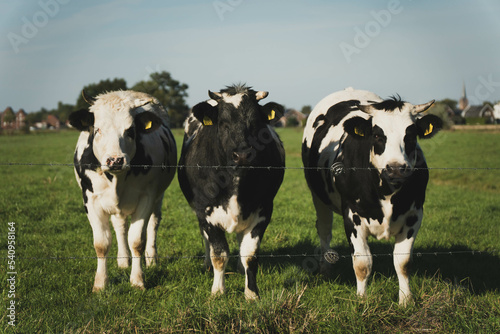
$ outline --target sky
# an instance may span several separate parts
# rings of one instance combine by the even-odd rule
[[[152,72],[168,71],[176,80],[189,85],[187,103],[191,106],[208,98],[207,90],[217,91],[233,83],[245,83],[257,90],[270,91],[266,101],[274,101],[299,110],[305,105],[313,106],[330,93],[349,87],[372,91],[384,98],[397,94],[404,100],[416,104],[447,98],[459,100],[465,83],[468,100],[476,105],[486,101],[500,101],[500,1],[496,0],[383,0],[338,1],[334,0],[178,0],[85,0],[44,0],[22,1],[0,0],[0,111],[10,106],[16,111],[21,107],[28,112],[56,108],[59,102],[75,104],[83,86],[106,79],[124,78],[129,87],[142,80],[147,80]]]

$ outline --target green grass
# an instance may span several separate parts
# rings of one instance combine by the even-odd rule
[[[256,302],[247,302],[244,297],[244,277],[236,272],[236,258],[230,260],[227,277],[227,295],[215,298],[210,296],[212,273],[202,269],[203,246],[196,221],[175,180],[166,193],[162,221],[158,234],[158,248],[162,258],[156,267],[145,269],[147,290],[141,291],[131,288],[128,279],[129,270],[119,270],[114,259],[109,260],[110,283],[105,291],[97,294],[91,292],[96,265],[91,229],[83,210],[81,193],[75,180],[72,167],[58,164],[71,164],[78,133],[70,131],[0,138],[0,162],[32,163],[33,165],[0,165],[2,180],[0,188],[0,244],[3,254],[7,254],[7,222],[16,221],[16,331],[20,333],[163,333],[179,332],[238,333],[309,333],[384,332],[491,333],[500,332],[500,170],[439,168],[498,168],[500,164],[500,133],[443,132],[431,140],[421,142],[432,170],[425,208],[424,222],[415,243],[414,271],[411,282],[415,303],[405,308],[397,306],[398,284],[390,255],[393,243],[371,240],[371,248],[374,255],[374,273],[365,299],[356,298],[354,274],[340,216],[334,217],[333,246],[343,255],[328,278],[318,274],[318,239],[314,228],[315,214],[301,169],[286,170],[284,182],[275,200],[275,212],[262,244],[258,282],[262,299]],[[287,151],[287,167],[300,167],[301,130],[278,129]],[[7,262],[4,257],[0,271],[3,287],[0,332],[14,332],[8,323]],[[229,239],[233,256],[237,253],[236,239],[230,234]],[[182,133],[176,129],[175,134],[179,148],[182,141]],[[116,256],[115,240],[110,255]]]

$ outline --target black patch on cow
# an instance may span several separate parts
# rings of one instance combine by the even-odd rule
[[[417,163],[414,171],[405,181],[399,191],[396,192],[391,198],[391,202],[393,205],[393,214],[392,219],[397,220],[399,216],[409,211],[413,203],[415,204],[415,208],[418,210],[422,209],[425,199],[425,192],[429,177],[429,174],[422,150],[417,145],[416,155],[417,153]]]
[[[143,145],[142,140],[143,136],[147,136],[149,134],[145,134],[138,132],[135,140],[136,144],[136,152],[133,158],[130,162],[131,168],[128,174],[129,176],[131,172],[135,176],[142,174],[147,174],[152,167],[153,161],[152,157],[147,154]]]
[[[418,216],[414,215],[411,215],[406,218],[406,224],[408,227],[412,227],[418,220]]]
[[[353,221],[355,225],[359,226],[361,224],[361,220],[359,216],[360,215],[355,215],[357,214],[353,215]]]
[[[384,153],[386,145],[387,139],[383,130],[379,126],[375,125],[372,130],[373,141],[373,145],[374,153],[378,155],[382,155]]]
[[[407,239],[409,239],[413,236],[414,232],[414,228],[413,230],[412,228],[408,230],[407,235]]]
[[[443,128],[443,121],[438,116],[429,114],[422,117],[416,120],[416,125],[418,130],[418,134],[420,138],[424,138],[425,139],[433,137],[437,132]],[[432,131],[428,132],[430,129],[429,125],[432,125]]]
[[[329,122],[329,127],[333,126],[337,126],[346,116],[354,110],[356,110],[356,106],[360,105],[360,100],[350,100],[346,101],[340,102],[334,105],[329,108],[325,115],[326,118]]]
[[[247,269],[246,276],[248,279],[248,288],[256,294],[258,295],[258,289],[256,281],[256,277],[258,268],[258,261],[257,257],[250,257],[252,258],[242,259],[247,261],[248,268]]]
[[[89,131],[90,127],[92,127],[94,123],[94,114],[90,112],[86,109],[80,109],[82,110],[75,111],[70,114],[68,118],[69,121],[72,126],[80,131]]]
[[[343,163],[345,170],[335,178],[335,186],[342,195],[342,199],[347,206],[362,217],[377,220],[382,223],[384,215],[381,207],[380,200],[384,195],[379,186],[380,175],[370,162],[370,154],[372,143],[371,136],[362,137],[349,135],[344,140],[341,147],[343,153],[339,162]]]
[[[107,172],[104,173],[107,179],[111,182],[113,178],[113,175]]]
[[[302,160],[305,167],[304,171],[308,185],[314,192],[321,201],[328,205],[332,205],[329,194],[334,192],[333,181],[330,169],[322,170],[311,169],[310,167],[325,167],[330,168],[328,159],[323,166],[319,166],[319,161],[320,155],[319,148],[323,139],[327,134],[330,128],[337,125],[361,103],[357,100],[350,100],[338,103],[330,107],[325,115],[320,115],[316,118],[314,124],[315,132],[309,149],[305,143],[302,144]],[[319,125],[321,121],[323,124]]]
[[[417,142],[417,128],[415,125],[411,125],[406,129],[404,139],[405,148],[405,152],[409,160],[412,161],[415,159]]]
[[[403,106],[405,103],[405,101],[402,101],[400,96],[398,94],[397,96],[393,96],[390,98],[381,102],[373,104],[372,105],[375,109],[379,110],[383,110],[392,111],[397,109],[401,110]]]
[[[74,157],[74,163],[75,169],[80,179],[80,184],[82,191],[84,205],[87,203],[88,199],[86,192],[87,190],[93,193],[93,187],[92,183],[90,179],[85,173],[86,170],[96,171],[101,165],[95,156],[93,152],[93,134],[91,133],[88,139],[87,146],[82,153],[80,160],[79,161],[77,156],[78,152],[75,152]]]
[[[345,233],[350,246],[351,254],[354,253],[354,247],[351,240],[351,235],[354,235],[355,238],[357,238],[357,231],[355,228],[355,223],[349,217],[349,209],[343,202],[342,207],[344,226]]]

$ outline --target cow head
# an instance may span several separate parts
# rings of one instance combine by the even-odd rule
[[[100,163],[102,172],[118,173],[130,169],[130,162],[135,155],[140,136],[153,132],[162,124],[162,120],[156,111],[157,107],[162,109],[157,100],[147,94],[130,91],[116,91],[97,96],[92,102],[90,108],[73,112],[69,117],[70,124],[80,131],[89,132],[89,139],[94,155]]]
[[[258,155],[258,151],[262,150],[264,146],[272,140],[270,131],[267,125],[276,122],[283,114],[283,107],[277,103],[271,102],[263,106],[259,105],[258,101],[267,97],[268,92],[262,91],[255,91],[243,85],[234,85],[218,92],[209,92],[210,100],[200,103],[193,107],[192,114],[208,129],[209,128],[216,132],[217,144],[224,157],[229,164],[244,165],[250,165]]]
[[[358,105],[359,109],[368,114],[368,118],[354,117],[344,121],[344,130],[351,136],[367,145],[370,150],[370,164],[381,172],[383,178],[396,187],[400,186],[405,179],[412,174],[417,163],[417,138],[424,139],[430,138],[442,128],[443,123],[441,119],[434,115],[428,115],[422,116],[421,113],[429,108],[435,101],[420,105],[414,105],[395,98],[368,105]]]

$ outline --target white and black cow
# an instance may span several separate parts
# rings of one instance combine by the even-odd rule
[[[442,126],[442,120],[436,116],[419,114],[431,106],[434,101],[421,105],[413,105],[395,98],[384,100],[370,92],[350,88],[324,97],[309,115],[303,138],[302,155],[306,179],[312,194],[317,216],[316,226],[323,253],[330,252],[333,211],[343,216],[345,230],[351,249],[354,270],[357,281],[357,294],[365,295],[368,278],[372,269],[372,258],[367,242],[369,235],[383,240],[395,236],[394,264],[399,280],[399,303],[404,305],[411,297],[409,285],[409,267],[414,241],[422,221],[425,192],[429,174],[423,153],[417,142],[417,138],[431,138]],[[324,261],[321,269],[326,270],[328,265]]]
[[[105,287],[107,280],[107,263],[106,258],[112,239],[109,223],[110,217],[117,236],[118,252],[118,265],[123,268],[128,267],[130,259],[129,247],[132,254],[132,265],[130,281],[133,286],[144,288],[144,281],[141,263],[141,257],[145,251],[147,265],[155,264],[157,255],[156,244],[156,233],[161,217],[161,208],[164,192],[174,177],[177,156],[175,141],[170,131],[168,114],[156,99],[147,94],[131,91],[116,91],[97,96],[88,110],[82,110],[72,113],[69,118],[71,125],[81,131],[74,156],[75,174],[82,191],[85,209],[93,231],[94,245],[98,261],[93,290],[98,291]],[[126,219],[130,216],[129,229]]]
[[[195,212],[199,221],[200,230],[205,240],[206,256],[205,265],[210,266],[210,260],[214,270],[212,294],[225,293],[224,275],[229,255],[229,248],[224,232],[236,232],[240,241],[240,257],[246,277],[245,294],[247,299],[255,299],[259,297],[256,281],[256,274],[258,265],[256,256],[265,231],[270,221],[273,209],[273,200],[283,180],[285,161],[285,153],[282,143],[270,124],[282,115],[284,107],[272,102],[262,106],[257,103],[269,94],[263,91],[255,91],[243,85],[235,85],[215,93],[209,91],[210,100],[197,104],[193,109],[185,124],[185,136],[179,164],[178,175],[180,186],[188,202]]]

